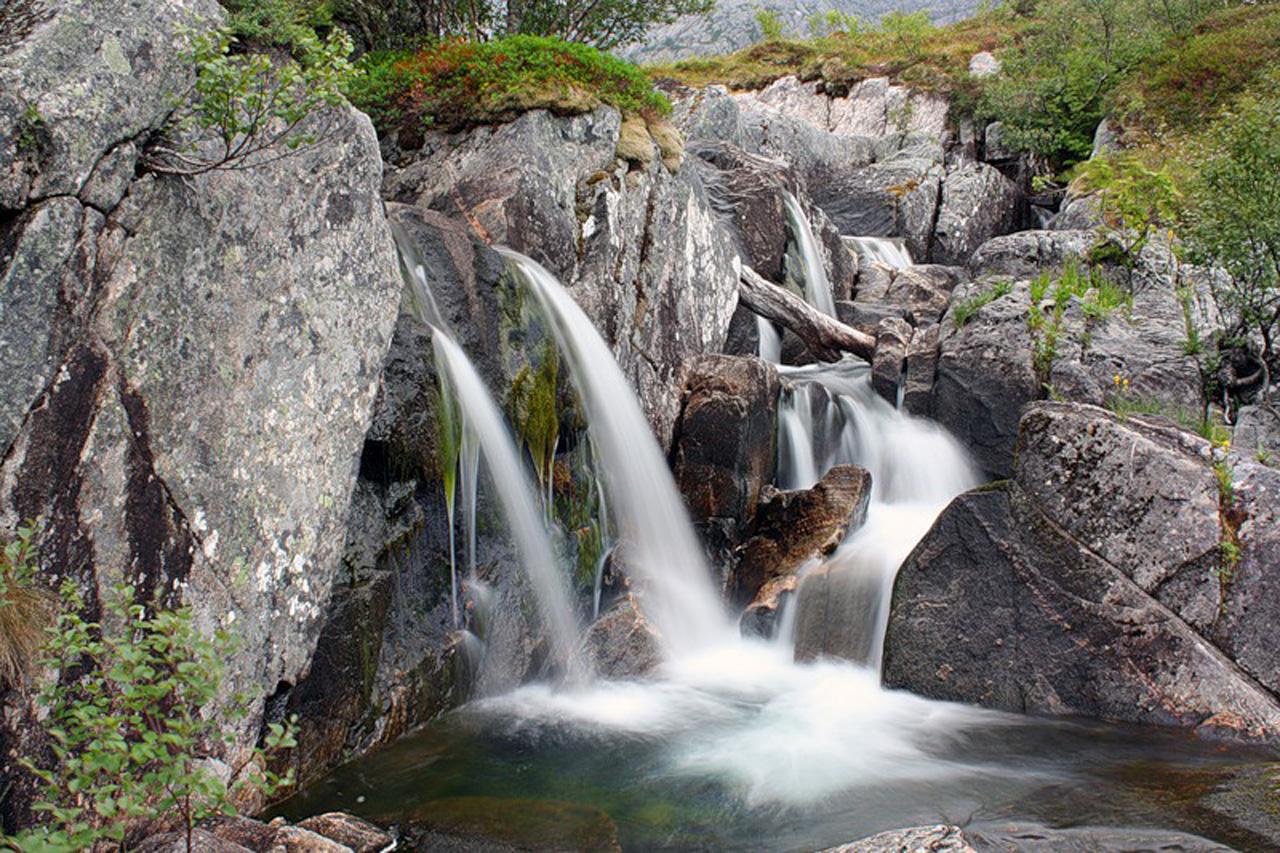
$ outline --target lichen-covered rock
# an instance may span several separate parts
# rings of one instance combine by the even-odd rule
[[[793,573],[808,561],[834,550],[851,530],[855,530],[864,523],[871,493],[871,475],[864,469],[850,465],[833,467],[812,489],[771,493],[758,508],[751,538],[743,545],[739,561],[731,580],[731,594],[735,600],[744,605],[755,598],[759,590],[773,579]]]
[[[975,853],[975,849],[970,845],[960,827],[945,825],[918,827],[884,832],[850,843],[826,849],[820,853],[908,853]]]
[[[814,202],[824,210],[843,235],[865,237],[904,237],[913,257],[924,258],[928,255],[929,242],[939,198],[943,169],[932,160],[904,157],[872,164],[849,172],[812,189]]]
[[[1012,232],[1021,220],[1022,193],[1015,184],[994,168],[984,163],[965,163],[948,171],[943,181],[937,216],[934,223],[929,248],[929,259],[939,264],[965,264],[977,248],[994,237]]]
[[[962,496],[949,507],[900,570],[885,648],[885,684],[937,697],[1032,713],[1073,714],[1151,724],[1184,726],[1216,735],[1267,740],[1280,739],[1280,708],[1269,684],[1243,666],[1244,652],[1217,639],[1214,624],[1198,625],[1220,601],[1235,620],[1221,632],[1250,637],[1256,661],[1275,658],[1274,644],[1254,633],[1272,614],[1250,611],[1231,599],[1228,575],[1219,571],[1225,518],[1209,443],[1161,422],[1135,418],[1122,422],[1101,409],[1076,404],[1036,403],[1023,418],[1014,480]],[[1268,533],[1256,541],[1248,595],[1262,594],[1279,568]],[[1274,482],[1260,489],[1248,513],[1264,530],[1275,510]]]
[[[951,300],[951,293],[964,278],[964,271],[960,268],[929,264],[912,266],[895,272],[882,297],[883,301],[903,308],[907,320],[915,327],[939,323]]]
[[[510,124],[451,135],[429,134],[419,151],[394,151],[384,188],[388,198],[464,221],[484,243],[507,245],[536,259],[559,277],[605,337],[637,391],[660,441],[668,444],[678,405],[674,384],[681,363],[686,357],[722,349],[736,301],[738,269],[733,240],[714,211],[696,170],[683,167],[675,177],[657,160],[645,167],[630,165],[616,156],[622,118],[612,109],[602,108],[592,113],[562,119],[544,111],[529,112]]]
[[[0,91],[24,98],[41,118],[35,159],[13,170],[8,137],[0,143],[1,172],[24,176],[2,203],[6,250],[0,270],[0,356],[0,524],[5,529],[42,517],[41,568],[51,576],[75,579],[93,607],[127,579],[146,602],[192,605],[201,631],[227,628],[238,638],[215,714],[236,692],[249,696],[248,720],[227,727],[238,749],[255,742],[265,699],[299,680],[309,665],[337,567],[357,462],[400,298],[400,279],[379,193],[382,167],[369,119],[345,106],[317,119],[338,127],[324,145],[303,146],[289,156],[181,180],[137,172],[137,157],[149,133],[165,124],[174,96],[190,83],[183,28],[215,22],[221,13],[214,3],[167,0],[158,4],[63,2],[2,62]]]
[[[844,97],[832,97],[819,91],[817,82],[804,83],[791,75],[779,79],[761,91],[737,94],[738,103],[750,107],[763,107],[786,116],[802,120],[839,136],[854,137],[881,137],[897,134],[917,133],[939,138],[946,134],[949,105],[945,98],[891,84],[888,78],[872,78],[857,82]]]
[[[1046,269],[1059,268],[1068,258],[1085,258],[1098,239],[1092,231],[1024,231],[993,238],[980,246],[968,261],[969,273],[975,278],[986,276],[1003,276],[1016,279],[1029,278]]]
[[[192,66],[181,57],[189,49],[187,31],[218,25],[224,14],[214,0],[169,0],[144,4],[123,0],[62,0],[44,6],[48,18],[0,60],[0,210],[19,210],[39,200],[80,195],[90,178],[113,151],[128,151],[130,160],[137,155],[127,144],[161,127],[172,108],[172,100],[187,93],[192,80]],[[112,169],[132,176],[132,163],[111,165]],[[86,203],[107,201],[100,198],[82,198]],[[114,204],[98,207],[105,214]]]

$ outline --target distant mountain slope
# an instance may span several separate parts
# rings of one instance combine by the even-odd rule
[[[815,12],[823,13],[833,9],[871,22],[878,21],[882,15],[897,10],[908,12],[927,11],[935,24],[951,22],[972,14],[978,5],[977,0],[718,0],[715,10],[708,15],[686,16],[669,25],[655,27],[644,41],[621,51],[623,57],[636,62],[667,62],[692,57],[727,53],[747,46],[760,39],[761,35],[755,16],[758,8],[767,7],[777,12],[789,36],[809,36],[809,17]]]

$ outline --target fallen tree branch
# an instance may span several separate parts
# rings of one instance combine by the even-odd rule
[[[828,362],[839,361],[845,353],[852,353],[870,361],[874,355],[875,340],[872,336],[854,329],[823,313],[789,291],[768,281],[753,270],[744,266],[741,273],[740,302],[754,313],[786,328],[798,336],[816,359]]]

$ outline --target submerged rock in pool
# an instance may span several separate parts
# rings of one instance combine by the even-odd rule
[[[491,849],[500,850],[509,845],[514,849],[577,851],[621,851],[616,827],[609,815],[592,807],[564,801],[510,799],[490,797],[459,797],[431,801],[407,816],[410,837],[421,834],[428,838],[442,832],[461,850]],[[440,844],[442,848],[449,849],[449,844]]]
[[[1047,851],[1079,853],[1134,851],[1168,851],[1174,853],[1216,853],[1233,849],[1199,837],[1182,833],[1156,830],[1098,827],[1055,829],[1034,825],[1011,824],[1006,826],[962,830],[957,826],[940,825],[887,831],[849,844],[827,849],[821,853],[973,853],[989,850]]]

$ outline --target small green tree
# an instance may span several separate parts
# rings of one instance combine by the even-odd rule
[[[284,157],[333,133],[334,127],[316,114],[343,103],[342,90],[355,73],[348,59],[352,49],[350,38],[337,27],[323,40],[307,27],[270,31],[291,41],[291,55],[283,59],[263,52],[242,52],[233,49],[240,44],[229,29],[192,35],[188,59],[197,69],[193,91],[177,99],[178,106],[163,133],[147,149],[147,164],[155,172],[193,176],[218,169],[249,168]]]
[[[913,60],[922,56],[925,39],[933,30],[933,26],[926,12],[913,12],[893,11],[883,16],[880,21],[880,29],[891,37],[898,50]]]
[[[1277,368],[1276,336],[1280,320],[1280,96],[1245,98],[1218,122],[1196,159],[1203,163],[1190,185],[1182,232],[1192,261],[1213,266],[1222,274],[1211,278],[1213,295],[1230,339],[1248,349],[1254,341],[1260,344],[1260,357],[1269,375]]]
[[[754,16],[761,33],[761,40],[767,42],[780,41],[783,36],[783,25],[777,10],[765,7],[758,7]]]
[[[222,632],[212,641],[196,631],[190,609],[150,611],[135,599],[133,587],[121,587],[106,605],[104,622],[85,620],[83,600],[70,580],[62,588],[64,608],[48,635],[46,664],[53,676],[38,697],[55,760],[49,766],[30,760],[26,765],[44,784],[44,793],[33,809],[47,815],[47,823],[14,839],[21,850],[89,850],[100,844],[127,844],[140,834],[164,828],[185,830],[189,851],[195,824],[211,816],[236,813],[231,798],[245,785],[268,794],[292,783],[292,770],[282,777],[268,770],[268,753],[295,746],[290,726],[271,724],[261,746],[224,776],[211,768],[231,736],[220,728],[220,721],[242,719],[246,706],[238,701],[220,718],[211,713],[233,641]]]
[[[1180,195],[1173,178],[1166,169],[1149,165],[1133,152],[1120,152],[1096,157],[1081,164],[1074,170],[1078,188],[1095,195],[1100,207],[1109,243],[1117,249],[1120,259],[1128,272],[1130,286],[1138,259],[1153,235],[1170,226],[1176,217]]]

